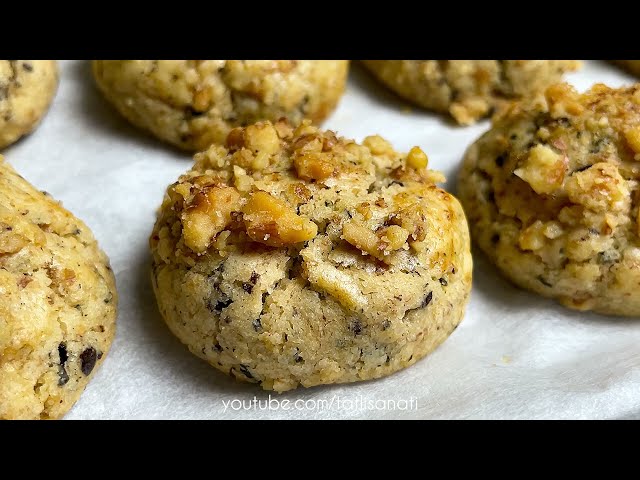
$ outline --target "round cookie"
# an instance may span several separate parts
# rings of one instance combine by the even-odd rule
[[[13,143],[21,137],[34,130],[47,110],[56,93],[58,82],[58,73],[56,61],[51,60],[0,60],[0,149]]]
[[[260,120],[277,120],[284,116],[296,125],[306,118],[318,123],[333,111],[345,88],[349,62],[344,60],[128,60],[98,60],[93,63],[94,76],[99,87],[107,98],[131,123],[180,148],[193,151],[205,149],[214,142],[223,143],[231,128],[250,124]]]
[[[220,370],[244,381],[259,383],[266,390],[285,391],[302,386],[360,381],[381,377],[411,365],[442,343],[461,321],[471,287],[472,264],[466,220],[459,201],[433,183],[444,180],[441,174],[427,170],[427,157],[417,146],[407,155],[398,154],[380,136],[367,137],[361,145],[303,123],[293,131],[285,122],[266,123],[231,130],[225,145],[215,145],[196,155],[194,168],[169,187],[150,241],[153,258],[152,280],[160,310],[171,331],[187,345],[192,352]]]
[[[38,191],[14,171],[0,156],[0,419],[57,419],[72,407],[103,360],[114,337],[117,299],[114,276],[106,256],[99,248],[89,228],[49,196]]]
[[[612,62],[628,71],[636,76],[640,76],[640,60],[612,60]]]
[[[582,95],[566,84],[560,84],[546,89],[545,97],[514,105],[494,119],[493,127],[468,149],[459,179],[458,191],[469,220],[473,239],[506,276],[516,284],[544,296],[554,298],[567,307],[610,314],[632,316],[640,315],[640,230],[638,205],[640,200],[640,84],[615,90],[599,83]]]
[[[564,72],[576,70],[580,65],[578,61],[570,60],[368,60],[363,63],[379,80],[392,90],[410,102],[427,109],[449,114],[458,123],[464,125],[472,124],[491,113],[507,101],[530,95],[560,80]]]

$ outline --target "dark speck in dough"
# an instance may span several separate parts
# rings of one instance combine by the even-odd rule
[[[95,366],[97,359],[97,353],[94,347],[89,347],[83,351],[80,356],[82,373],[87,376],[91,373]]]

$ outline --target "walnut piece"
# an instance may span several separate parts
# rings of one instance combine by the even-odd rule
[[[535,222],[520,233],[518,242],[521,249],[527,251],[527,250],[532,251],[538,250],[544,247],[546,243],[545,227],[542,221],[536,220]]]
[[[343,231],[342,238],[360,250],[380,260],[384,260],[394,251],[403,247],[408,238],[409,234],[406,230],[399,226],[395,225],[381,229],[377,232],[372,231],[364,225],[356,221],[352,220],[343,224]]]
[[[625,211],[629,206],[629,188],[626,181],[620,174],[616,165],[604,162],[600,162],[581,172],[574,173],[566,182],[565,188],[570,200],[574,203],[582,205],[591,210],[600,212],[613,211]]]
[[[329,155],[321,153],[312,152],[296,156],[293,161],[297,174],[300,179],[322,181],[332,176],[336,170],[333,162],[332,163]]]
[[[400,226],[406,231],[407,231],[412,241],[422,242],[426,238],[427,222],[426,217],[427,215],[424,209],[420,204],[412,203],[402,209],[390,219],[390,223]]]
[[[393,154],[394,151],[390,143],[380,136],[378,135],[367,136],[363,141],[362,144],[369,149],[372,154],[376,155]]]
[[[562,187],[567,170],[567,161],[565,157],[557,153],[549,147],[544,145],[535,145],[529,152],[522,167],[515,170],[514,174],[529,184],[534,191],[539,194],[550,194]]]
[[[380,237],[383,242],[387,242],[390,250],[398,250],[402,248],[407,240],[409,236],[409,232],[399,226],[395,225],[390,226],[382,229],[379,233]]]
[[[580,103],[580,97],[578,93],[573,87],[565,83],[550,86],[545,92],[545,97],[547,101],[550,114],[551,114],[552,118],[560,118],[570,116],[580,115],[583,112],[584,108]]]
[[[279,151],[280,145],[280,141],[276,130],[271,123],[263,122],[259,122],[253,125],[250,125],[244,129],[244,143],[245,147],[251,150],[255,153],[264,153],[268,155],[272,155]]]
[[[247,234],[253,240],[274,247],[280,247],[310,240],[317,235],[317,225],[311,221],[299,215],[285,202],[264,191],[257,191],[250,195],[249,199],[243,210],[243,218]]]
[[[212,239],[232,222],[231,212],[240,210],[240,194],[234,187],[220,186],[214,186],[206,189],[196,194],[182,215],[183,236],[186,246],[197,253],[204,253],[209,247]]]
[[[12,254],[17,252],[23,248],[28,244],[28,239],[20,235],[15,234],[11,231],[0,231],[0,255],[5,254]]]

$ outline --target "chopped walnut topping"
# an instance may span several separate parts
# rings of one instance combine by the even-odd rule
[[[438,189],[432,182],[442,178],[440,173],[428,170],[428,158],[420,148],[414,147],[406,156],[394,151],[388,142],[378,136],[367,137],[364,146],[337,136],[331,131],[322,131],[305,121],[293,131],[286,121],[279,121],[274,125],[266,121],[230,131],[225,146],[213,144],[207,150],[196,155],[194,168],[168,189],[168,208],[165,212],[167,230],[159,229],[157,250],[162,257],[169,254],[171,238],[182,238],[185,247],[200,255],[213,248],[222,256],[249,240],[273,247],[288,247],[313,239],[321,228],[323,235],[340,236],[373,257],[388,262],[400,261],[394,251],[415,249],[410,255],[421,254],[419,243],[425,241],[427,208],[420,199]],[[195,257],[175,246],[184,262],[198,261]],[[346,211],[355,216],[343,227]]]
[[[331,162],[331,157],[325,153],[309,153],[307,154],[299,155],[294,158],[294,164],[298,177],[304,180],[313,180],[322,181],[334,175],[336,169],[334,163]]]
[[[226,148],[233,152],[240,149],[244,147],[244,129],[239,127],[233,129],[228,133],[225,144]]]
[[[535,145],[529,152],[522,167],[515,170],[513,173],[529,184],[534,191],[539,194],[550,194],[562,187],[568,166],[567,158],[553,151],[550,147],[543,145]]]
[[[600,162],[583,171],[575,173],[566,181],[565,188],[570,200],[574,203],[583,205],[594,211],[620,211],[628,208],[629,200],[629,188],[626,181],[620,174],[616,166],[610,163]]]
[[[520,248],[523,250],[530,250],[534,251],[540,249],[546,245],[545,227],[542,221],[538,220],[521,232],[518,240]]]
[[[274,128],[275,128],[278,135],[281,139],[283,139],[291,137],[293,133],[293,128],[286,119],[281,119],[274,124]]]
[[[356,211],[361,214],[364,218],[365,220],[369,220],[372,216],[373,214],[369,202],[363,202],[356,207]]]
[[[301,137],[306,134],[313,134],[318,132],[318,129],[312,125],[310,120],[303,120],[302,123],[297,126],[293,132],[293,137]]]
[[[305,134],[300,137],[292,144],[291,149],[295,152],[299,154],[314,152],[321,152],[323,143],[320,135],[316,133],[311,134]]]
[[[247,174],[246,170],[236,165],[233,166],[234,178],[234,186],[241,192],[247,192],[251,190],[254,183],[253,178]]]
[[[252,170],[253,168],[254,155],[250,150],[243,148],[234,152],[231,158],[233,164],[242,168],[246,170]]]
[[[348,221],[343,226],[343,234],[342,236],[346,241],[360,250],[382,260],[383,254],[379,248],[380,244],[379,239],[376,234],[365,226],[355,221]]]
[[[399,226],[395,225],[390,226],[382,229],[378,232],[380,237],[383,242],[387,242],[390,250],[398,250],[402,248],[405,244],[409,236],[409,232]]]
[[[543,232],[545,236],[549,239],[555,239],[561,236],[564,232],[562,226],[559,222],[555,221],[550,221],[545,223]]]
[[[11,231],[0,231],[0,255],[5,254],[10,254],[15,253],[22,249],[29,243],[28,239]]]
[[[312,192],[306,186],[303,182],[292,184],[289,188],[290,192],[292,193],[295,199],[295,204],[302,204],[307,202],[312,196]]]
[[[545,96],[548,103],[549,112],[553,118],[561,118],[570,115],[579,115],[585,109],[580,103],[579,94],[573,87],[565,83],[551,85],[545,92]]]
[[[329,130],[324,134],[322,142],[323,143],[322,150],[323,152],[327,152],[332,150],[339,142],[334,132]]]
[[[364,225],[356,221],[352,220],[343,224],[343,233],[342,238],[360,250],[374,257],[384,261],[390,253],[403,247],[409,235],[407,231],[396,225],[381,229],[377,232],[372,231]]]
[[[394,152],[392,145],[379,135],[367,136],[363,141],[363,145],[369,149],[372,154],[376,155],[393,154]]]
[[[271,157],[279,151],[280,147],[280,140],[277,131],[273,125],[267,122],[259,122],[244,128],[236,128],[230,131],[227,137],[225,145],[230,152],[234,152],[232,158],[234,164],[247,170],[258,171],[262,170],[269,165]]]
[[[427,222],[426,219],[426,213],[420,205],[414,204],[410,204],[410,205],[402,209],[389,220],[389,223],[401,226],[410,236],[412,241],[422,242],[426,237]]]
[[[285,202],[266,192],[258,191],[250,195],[249,200],[243,209],[243,217],[247,233],[252,240],[271,246],[278,247],[303,242],[314,238],[317,234],[317,227],[315,223],[299,215]]]
[[[186,246],[197,253],[203,253],[208,249],[212,238],[227,227],[232,221],[231,213],[240,209],[240,194],[234,187],[220,186],[214,186],[196,194],[182,214],[183,235]]]
[[[249,126],[244,129],[244,141],[245,147],[251,150],[255,153],[259,152],[268,155],[272,155],[279,151],[280,145],[280,140],[276,130],[270,122],[259,122]]]

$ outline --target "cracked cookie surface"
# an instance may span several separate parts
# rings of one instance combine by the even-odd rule
[[[567,307],[610,314],[634,316],[640,315],[640,225],[639,221],[640,181],[640,85],[618,89],[599,84],[581,95],[566,83],[547,88],[544,97],[514,105],[494,120],[493,127],[468,149],[459,179],[458,192],[466,211],[474,240],[506,276],[519,286],[558,300]]]
[[[413,364],[444,341],[461,321],[470,291],[472,267],[466,218],[458,201],[435,184],[444,178],[427,168],[428,157],[416,146],[407,154],[396,153],[380,136],[367,137],[361,145],[304,123],[294,129],[285,123],[260,123],[231,131],[224,146],[216,144],[195,156],[195,166],[168,188],[150,242],[153,257],[152,280],[161,313],[172,332],[196,355],[239,380],[260,383],[264,389],[282,391],[302,386],[359,381],[382,377]]]
[[[344,60],[99,60],[93,62],[94,77],[100,89],[117,110],[133,124],[178,147],[188,150],[202,150],[215,142],[224,143],[226,136],[232,128],[263,120],[276,121],[282,117],[288,118],[291,123],[297,124],[306,118],[319,123],[333,111],[345,88],[349,62]]]
[[[38,191],[11,168],[0,156],[0,419],[53,419],[63,416],[75,403],[108,351],[115,332],[117,297],[114,277],[105,254],[101,251],[88,227],[49,196]]]
[[[35,129],[47,110],[56,92],[58,81],[58,72],[56,62],[51,60],[0,60],[0,149],[4,148]]]
[[[448,113],[457,123],[465,125],[471,124],[488,115],[495,109],[510,100],[518,99],[532,94],[560,80],[564,72],[576,70],[579,66],[579,62],[572,60],[368,60],[363,63],[382,83],[407,100],[421,107],[443,113]]]

